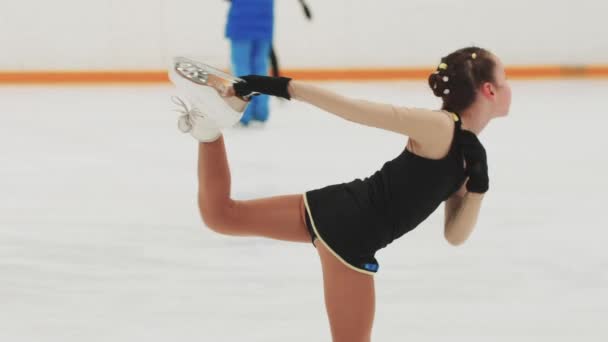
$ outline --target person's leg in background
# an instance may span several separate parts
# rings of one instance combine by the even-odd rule
[[[271,44],[271,40],[256,40],[253,42],[252,53],[252,73],[256,75],[261,75],[268,76]],[[260,95],[253,98],[251,105],[253,105],[253,119],[264,122],[269,118],[269,96],[265,95]]]
[[[254,41],[250,40],[231,40],[231,53],[232,73],[236,76],[241,76],[253,74],[254,72],[252,68],[252,57]],[[253,113],[255,112],[255,103],[252,101],[243,114],[241,121],[242,124],[247,125],[253,117]]]

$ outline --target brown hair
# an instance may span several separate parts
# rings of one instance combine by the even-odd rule
[[[484,83],[488,82],[495,83],[494,72],[496,63],[489,51],[478,47],[468,47],[456,51],[441,59],[441,63],[435,72],[429,76],[428,81],[429,85],[436,96],[443,98],[443,104],[442,109],[447,111],[459,113],[469,107],[475,100],[477,95],[477,91]]]

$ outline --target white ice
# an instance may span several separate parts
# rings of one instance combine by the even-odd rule
[[[323,303],[320,264],[312,246],[252,238],[233,238],[216,235],[202,225],[196,206],[196,142],[178,131],[168,86],[126,87],[2,87],[0,95],[0,341],[90,342],[105,341],[292,341],[330,341],[330,335]],[[608,221],[605,214],[608,192],[608,99],[608,81],[561,81],[514,82],[511,117],[494,121],[481,136],[489,155],[491,184],[477,229],[464,247],[451,247],[442,238],[442,207],[424,224],[378,253],[377,306],[374,341],[531,341],[608,341]],[[303,103],[274,101],[270,122],[264,127],[236,128],[225,132],[232,172],[233,196],[241,199],[292,193],[367,176],[401,151],[406,140],[396,134],[354,125]],[[352,96],[405,105],[436,108],[439,104],[422,81],[387,83],[325,83],[327,87]]]

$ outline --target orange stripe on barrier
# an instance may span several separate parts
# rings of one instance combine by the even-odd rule
[[[0,71],[0,84],[8,85],[13,84],[111,84],[144,83],[156,84],[169,82],[166,71],[161,70],[136,71],[127,71]],[[301,80],[330,81],[379,81],[402,80],[426,80],[429,74],[434,71],[434,67],[421,67],[417,68],[402,68],[364,69],[360,68],[340,69],[287,69],[282,73],[286,76]],[[608,78],[608,65],[598,65],[596,66],[512,66],[507,68],[507,75],[512,79],[552,79],[575,78]]]
[[[166,71],[158,71],[153,71],[38,71],[16,72],[0,72],[0,84],[97,84],[120,83],[167,83],[168,79]]]
[[[608,77],[608,66],[599,65],[597,66],[519,66],[507,67],[507,74],[510,78],[519,79],[559,78],[604,78]]]

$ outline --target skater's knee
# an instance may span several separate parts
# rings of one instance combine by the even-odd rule
[[[217,204],[211,205],[199,202],[199,210],[203,221],[206,226],[214,232],[226,235],[235,235],[235,231],[232,226],[230,217],[231,203],[224,203],[220,205]]]

